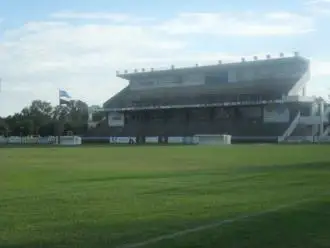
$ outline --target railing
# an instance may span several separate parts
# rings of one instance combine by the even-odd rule
[[[172,109],[193,108],[198,108],[219,107],[239,106],[252,105],[256,105],[256,106],[265,104],[278,103],[284,103],[285,101],[281,99],[277,100],[273,100],[251,101],[247,101],[237,102],[239,101],[231,102],[221,102],[215,103],[193,104],[184,104],[172,105],[142,106],[134,106],[119,108],[104,108],[98,111],[104,112],[108,112],[113,111],[113,112],[128,111],[149,110],[168,109]]]
[[[313,143],[314,141],[314,137],[312,136],[289,136],[291,137],[287,137],[287,140],[286,138],[285,143]]]
[[[278,141],[281,142],[285,140],[288,136],[290,136],[297,126],[298,125],[301,114],[299,111],[297,115],[291,123],[290,125],[281,137],[279,137]]]
[[[330,131],[330,126],[328,126],[324,131],[322,135],[321,133],[321,137],[323,137],[328,136],[328,135]]]
[[[319,105],[318,103],[314,101],[312,105],[312,111],[311,115],[314,116],[318,115]]]
[[[289,92],[288,94],[289,96],[292,95],[298,95],[299,90],[301,90],[306,84],[309,81],[310,77],[310,72],[308,69],[299,80]]]
[[[310,115],[312,116],[301,116],[299,120],[300,125],[301,124],[308,125],[317,125],[321,123],[321,121],[320,116],[314,116]]]
[[[97,125],[107,119],[105,118],[107,117],[103,117],[100,121],[88,121],[88,128],[93,128],[97,127]]]

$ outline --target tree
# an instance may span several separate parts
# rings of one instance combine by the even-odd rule
[[[24,108],[21,112],[21,117],[25,120],[29,120],[29,126],[28,124],[30,134],[39,134],[39,129],[44,126],[48,124],[51,120],[52,116],[53,108],[49,102],[47,102],[39,100],[34,100],[29,107]]]
[[[29,110],[24,111],[24,108],[23,111],[28,113],[28,117],[31,117],[28,119],[32,119],[34,123],[35,131],[38,132],[38,129],[42,126],[46,124],[50,121],[52,116],[53,108],[49,102],[47,102],[39,100],[36,100],[32,102],[32,103],[28,109]]]
[[[83,123],[87,123],[88,119],[88,105],[84,102],[79,100],[77,101],[70,101],[69,106],[68,104],[70,120],[73,122]]]
[[[9,128],[5,120],[5,119],[0,118],[0,136],[2,135],[7,136],[9,131]]]
[[[33,121],[20,113],[17,113],[12,116],[7,117],[5,120],[7,127],[7,133],[14,136],[27,135],[32,134],[33,132],[33,128],[34,126]]]
[[[61,105],[54,107],[48,102],[38,100],[34,100],[30,106],[26,107],[19,113],[17,113],[2,120],[0,118],[0,134],[9,133],[16,136],[38,134],[42,136],[57,135],[58,132],[63,133],[63,130],[72,132],[75,134],[82,134],[87,131],[88,111],[88,105],[84,102],[79,100],[77,101],[71,101],[66,105]]]
[[[52,114],[52,120],[62,120],[62,121],[67,119],[68,117],[69,112],[69,108],[67,106],[61,105],[59,105],[55,107]]]
[[[67,106],[67,113],[66,124],[64,128],[65,131],[71,131],[75,134],[82,134],[86,132],[87,131],[88,111],[88,105],[84,102],[79,100],[77,101],[70,101],[68,105]]]

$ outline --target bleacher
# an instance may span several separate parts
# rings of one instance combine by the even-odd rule
[[[250,101],[248,102],[269,101],[281,98],[281,93],[276,91],[265,90],[257,93],[252,91],[253,90],[248,91],[236,88],[228,88],[220,89],[217,87],[195,86],[171,88],[153,89],[142,91],[132,91],[128,85],[127,87],[122,90],[106,102],[105,102],[103,107],[106,109],[111,108],[129,108],[169,106],[204,104],[209,104],[231,102],[243,102]]]
[[[88,136],[142,136],[146,137],[155,136],[178,137],[207,134],[228,134],[237,137],[273,137],[282,136],[292,120],[297,109],[290,109],[284,101],[289,94],[298,94],[298,88],[307,82],[309,74],[309,61],[295,53],[295,57],[274,59],[268,58],[263,61],[256,61],[228,64],[221,64],[199,67],[176,69],[173,66],[170,70],[158,71],[153,70],[149,72],[144,71],[131,73],[126,72],[116,75],[129,81],[129,85],[103,104],[103,110],[108,117],[109,121],[105,121],[93,130],[89,131]],[[117,115],[121,116],[117,120],[112,118]],[[269,109],[264,109],[264,105],[268,105]],[[275,104],[282,104],[281,108]]]

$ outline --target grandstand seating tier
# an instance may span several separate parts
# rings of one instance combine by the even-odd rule
[[[243,82],[236,85],[230,84],[225,85],[209,86],[205,85],[162,88],[143,90],[131,90],[129,86],[128,86],[111,98],[104,104],[103,108],[124,108],[133,107],[156,106],[181,105],[200,104],[207,104],[227,102],[252,101],[271,100],[280,99],[282,95],[286,93],[298,79],[298,78],[282,80],[281,82],[268,80],[257,83],[248,82],[245,84]]]

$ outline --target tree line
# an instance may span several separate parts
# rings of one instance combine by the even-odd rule
[[[69,132],[76,135],[81,135],[85,134],[88,128],[88,105],[84,102],[79,100],[75,101],[71,101],[64,105],[53,106],[48,102],[39,100],[35,100],[27,107],[23,108],[21,112],[2,118],[0,116],[0,135],[9,136],[17,136],[38,135],[42,136],[61,135]],[[92,116],[95,122],[103,117],[99,114]]]

